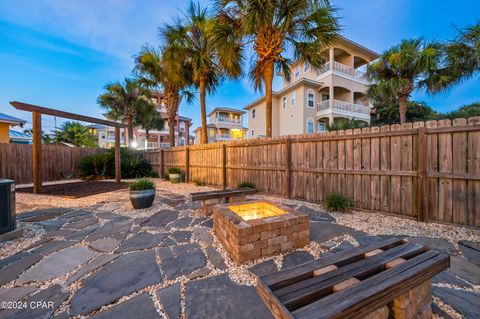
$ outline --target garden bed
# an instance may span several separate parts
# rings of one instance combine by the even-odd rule
[[[59,196],[69,198],[79,198],[98,194],[110,192],[122,189],[126,189],[128,187],[128,183],[118,183],[111,181],[83,181],[79,182],[65,183],[60,184],[50,185],[43,185],[43,194],[48,195]],[[17,192],[26,193],[33,193],[33,187],[23,187],[15,189]]]

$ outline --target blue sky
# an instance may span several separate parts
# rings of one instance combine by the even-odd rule
[[[130,74],[133,67],[133,57],[144,44],[158,45],[157,27],[173,20],[186,5],[188,1],[149,0],[88,0],[78,1],[56,0],[1,0],[0,8],[0,111],[30,121],[30,114],[14,110],[7,102],[17,100],[93,116],[101,116],[101,110],[95,102],[106,83],[122,79]],[[333,4],[338,7],[345,36],[367,47],[380,53],[404,38],[421,37],[431,40],[443,40],[452,38],[455,34],[454,26],[462,27],[480,20],[480,1],[458,0],[454,2],[443,0],[363,0],[332,0]],[[462,105],[480,100],[480,83],[479,76],[440,95],[431,96],[416,92],[413,98],[426,102],[439,111],[450,111]],[[240,108],[258,96],[247,79],[242,79],[235,82],[226,82],[212,95],[207,97],[207,109],[221,106]],[[200,123],[198,100],[192,104],[181,103],[180,114],[193,118],[195,127]],[[44,116],[43,123],[47,130],[54,127],[54,118]],[[200,1],[207,6],[210,1]]]

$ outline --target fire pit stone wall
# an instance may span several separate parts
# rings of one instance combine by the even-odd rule
[[[269,256],[288,251],[294,249],[303,247],[309,243],[309,220],[308,215],[295,211],[285,206],[265,201],[257,202],[261,204],[273,205],[284,212],[280,215],[269,217],[255,219],[245,220],[228,207],[243,205],[248,205],[256,202],[249,201],[233,204],[215,205],[213,211],[214,232],[219,240],[225,247],[235,261],[241,263],[258,258]]]

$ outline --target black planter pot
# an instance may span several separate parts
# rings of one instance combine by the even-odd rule
[[[135,209],[142,209],[146,208],[151,207],[155,197],[155,189],[146,189],[148,190],[131,191],[133,190],[129,190],[130,200],[132,204]]]

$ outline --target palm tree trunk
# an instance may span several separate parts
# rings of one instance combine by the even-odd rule
[[[266,130],[265,134],[267,138],[272,136],[272,88],[274,69],[274,65],[273,60],[269,61],[265,62],[264,76],[265,86],[265,105],[266,111],[265,109],[266,115]]]
[[[128,137],[128,147],[130,147],[132,146],[133,138],[133,119],[130,115],[127,119],[127,123]]]
[[[145,150],[149,149],[148,148],[148,144],[149,140],[148,142],[149,134],[149,130],[147,129],[145,130],[146,134],[145,145]]]
[[[201,144],[208,144],[207,131],[206,108],[205,96],[206,94],[206,87],[205,78],[202,76],[200,79],[199,87],[200,93],[200,97],[201,117],[202,126],[201,133]]]
[[[174,147],[175,145],[175,116],[176,114],[171,115],[169,111],[168,117],[169,133],[169,139],[170,147]]]
[[[400,96],[399,99],[399,105],[400,123],[402,124],[406,122],[406,113],[407,109],[408,97],[406,96]]]

